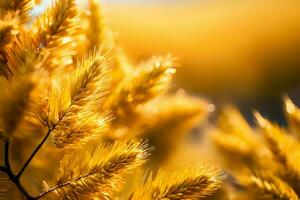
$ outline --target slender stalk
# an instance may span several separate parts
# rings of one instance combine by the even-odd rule
[[[68,185],[70,185],[75,182],[81,179],[83,179],[89,176],[92,176],[93,174],[91,175],[90,173],[89,175],[85,175],[77,178],[73,180],[68,181],[60,185],[54,186],[56,187],[51,188],[48,190],[44,192],[43,192],[34,198],[34,199],[38,199],[44,196],[49,193],[54,191],[60,188],[64,187]]]
[[[37,196],[33,198],[35,199],[39,199],[47,194],[56,190],[67,185],[71,184],[71,181],[69,181],[67,182],[62,184],[49,189],[48,191],[43,192]]]
[[[30,156],[20,171],[17,175],[17,176],[19,179],[27,167],[30,163],[31,161],[39,150],[41,148],[48,138],[50,134],[53,129],[52,127],[52,129],[48,129],[48,132],[47,133],[41,142],[40,144],[39,142],[39,144]]]
[[[76,98],[77,97],[74,97],[71,103],[64,113],[63,114],[59,119],[58,122],[51,127],[48,124],[48,128],[49,127],[47,132],[44,138],[41,142],[36,148],[32,154],[30,156],[20,171],[17,175],[17,177],[21,177],[21,176],[36,154],[46,141],[50,135],[51,133],[60,122],[62,121],[66,114],[74,103]]]
[[[46,141],[50,135],[51,133],[55,128],[62,120],[72,105],[73,104],[73,100],[68,108],[66,112],[64,112],[64,113],[59,119],[57,123],[52,126],[53,127],[47,126],[49,127],[47,132],[45,136],[41,142],[36,148],[30,156],[20,171],[17,175],[17,177],[21,177],[21,176],[36,154],[40,149]]]

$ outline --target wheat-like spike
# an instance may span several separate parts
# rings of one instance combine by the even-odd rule
[[[22,117],[27,110],[30,105],[31,100],[30,99],[30,95],[35,85],[33,81],[30,77],[21,77],[12,81],[2,78],[0,81],[0,89],[1,93],[0,98],[0,120],[1,128],[7,136],[12,137]]]
[[[165,92],[169,86],[172,76],[176,70],[174,67],[175,65],[172,58],[169,56],[165,57],[154,57],[148,61],[142,64],[134,71],[132,75],[124,79],[122,83],[116,88],[116,90],[110,98],[106,103],[106,107],[111,110],[115,117],[115,121],[120,121],[124,120],[124,118],[128,120],[131,114],[135,112],[137,106],[143,104]]]
[[[224,107],[218,120],[218,128],[213,136],[214,141],[216,146],[224,156],[228,162],[231,167],[233,162],[237,163],[236,167],[238,168],[246,163],[248,167],[255,166],[264,167],[265,163],[271,161],[272,157],[271,153],[265,146],[262,139],[255,132],[255,130],[250,127],[247,122],[241,114],[237,109],[231,106]]]
[[[258,122],[262,130],[264,136],[268,144],[269,148],[272,152],[274,157],[283,168],[280,173],[283,178],[288,181],[290,185],[294,188],[297,193],[300,194],[300,188],[298,184],[300,180],[300,169],[298,160],[300,153],[300,145],[298,141],[294,138],[289,135],[282,129],[274,124],[271,123],[267,120],[263,118],[260,114],[256,112],[255,115]]]
[[[41,16],[35,21],[31,29],[34,32],[33,37],[39,41],[39,45],[38,48],[47,48],[50,52],[49,60],[47,67],[50,71],[54,69],[58,66],[62,66],[65,67],[73,63],[72,56],[74,56],[76,52],[75,49],[77,44],[74,38],[78,31],[80,23],[79,22],[79,10],[76,5],[74,0],[57,0],[55,4],[51,7]]]
[[[34,1],[32,0],[0,0],[0,7],[1,15],[5,15],[8,14],[12,16],[10,17],[18,17],[21,23],[24,24],[29,20],[29,16],[28,15],[29,13],[32,9],[34,5]]]
[[[239,179],[243,186],[247,188],[249,190],[255,191],[257,194],[256,198],[260,199],[264,199],[285,200],[298,200],[299,198],[293,189],[287,184],[279,178],[274,175],[268,174],[252,173],[254,174],[248,175],[240,175]]]
[[[133,141],[129,142],[119,142],[109,145],[101,145],[88,151],[81,151],[68,154],[62,160],[57,176],[57,186],[54,188],[40,195],[47,197],[54,198],[75,200],[76,199],[113,199],[113,192],[120,190],[123,181],[121,176],[144,163],[149,153],[149,150],[144,142]]]
[[[48,101],[47,109],[44,112],[40,117],[41,121],[50,129],[54,129],[52,134],[55,145],[60,148],[70,146],[80,141],[84,143],[86,141],[97,136],[104,131],[110,116],[106,111],[99,115],[98,112],[109,86],[110,79],[109,74],[109,67],[110,69],[108,58],[100,52],[95,52],[79,63],[74,71],[59,79],[54,80]]]
[[[222,177],[219,170],[208,169],[202,166],[196,167],[188,167],[181,170],[177,170],[173,172],[167,172],[159,171],[155,178],[153,179],[150,177],[146,182],[146,183],[136,188],[129,198],[129,199],[134,200],[142,199],[149,200],[163,200],[167,199],[172,200],[196,200],[201,199],[208,196],[218,188]]]
[[[34,22],[29,31],[23,31],[19,35],[17,40],[14,45],[6,50],[7,60],[9,68],[14,69],[18,69],[18,66],[22,65],[29,51],[38,54],[47,50],[47,59],[44,65],[40,66],[52,72],[57,66],[65,67],[73,63],[72,57],[75,53],[76,42],[72,38],[79,26],[78,20],[78,11],[74,0],[57,0],[55,4],[49,8],[40,16]]]

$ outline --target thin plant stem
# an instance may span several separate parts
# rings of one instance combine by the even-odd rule
[[[46,141],[51,133],[51,131],[54,129],[48,129],[48,132],[47,133],[41,142],[40,144],[39,142],[39,144],[30,156],[20,171],[17,175],[18,178],[21,177],[21,176],[36,154],[40,149]]]

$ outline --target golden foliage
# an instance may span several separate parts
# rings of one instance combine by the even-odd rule
[[[31,11],[34,5],[34,1],[32,0],[10,0],[12,1],[1,0],[0,3],[0,7],[1,15],[5,16],[9,15],[11,17],[15,18],[15,17],[19,18],[22,23],[28,22],[27,21],[29,17],[28,15],[30,11]]]
[[[103,98],[109,87],[109,65],[102,53],[96,52],[78,64],[74,71],[70,73],[67,77],[63,77],[59,80],[53,80],[52,87],[50,90],[50,96],[48,102],[48,106],[45,113],[41,118],[46,126],[53,131],[54,144],[60,148],[82,141],[93,138],[93,136],[100,134],[106,126],[109,116],[107,113],[99,114],[91,112],[92,110],[97,111],[101,105]]]
[[[32,36],[37,42],[36,49],[47,49],[49,52],[49,62],[45,64],[48,70],[52,70],[56,67],[63,64],[64,66],[68,65],[72,63],[72,57],[75,53],[76,42],[71,38],[75,35],[79,25],[78,9],[75,5],[75,0],[59,0],[50,8],[46,11],[39,17],[35,21],[32,26],[33,36]]]
[[[0,1],[0,60],[1,64],[0,91],[0,138],[4,145],[3,154],[3,162],[0,166],[0,171],[7,175],[15,187],[8,196],[13,199],[76,199],[115,199],[123,190],[123,183],[131,181],[126,176],[136,168],[144,168],[153,164],[155,174],[160,167],[160,162],[147,162],[147,158],[155,160],[161,154],[163,158],[168,158],[182,138],[207,115],[207,102],[187,96],[167,94],[177,65],[171,56],[158,56],[136,65],[131,62],[117,43],[112,32],[103,25],[102,8],[95,0],[90,0],[88,6],[81,7],[72,0],[57,0],[42,14],[34,19],[28,12],[33,8],[34,1],[25,0],[15,1]],[[135,195],[155,193],[152,199],[198,199],[209,195],[217,189],[221,178],[218,171],[197,167],[188,167],[168,175],[159,171],[157,177],[145,183],[150,187],[131,188]],[[152,157],[148,157],[153,145],[156,149]],[[163,135],[163,142],[154,142]],[[163,153],[165,148],[169,148],[167,153]],[[151,147],[147,146],[148,140]]]
[[[148,154],[147,145],[144,143],[133,141],[128,143],[122,142],[109,145],[102,145],[88,151],[75,152],[68,154],[62,159],[60,167],[57,174],[57,178],[56,182],[57,186],[42,193],[41,196],[46,195],[46,196],[57,195],[56,198],[71,199],[112,199],[113,195],[113,192],[119,190],[122,183],[122,179],[121,175],[132,170],[145,162]]]

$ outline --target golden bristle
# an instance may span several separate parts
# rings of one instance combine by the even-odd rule
[[[169,88],[172,77],[176,70],[175,65],[173,59],[169,56],[165,57],[154,57],[148,61],[142,64],[134,71],[132,75],[124,79],[122,83],[116,88],[116,92],[112,95],[108,101],[106,106],[110,109],[115,117],[115,121],[123,121],[126,115],[127,120],[129,115],[135,112],[137,106],[143,104],[152,99],[164,93]]]

